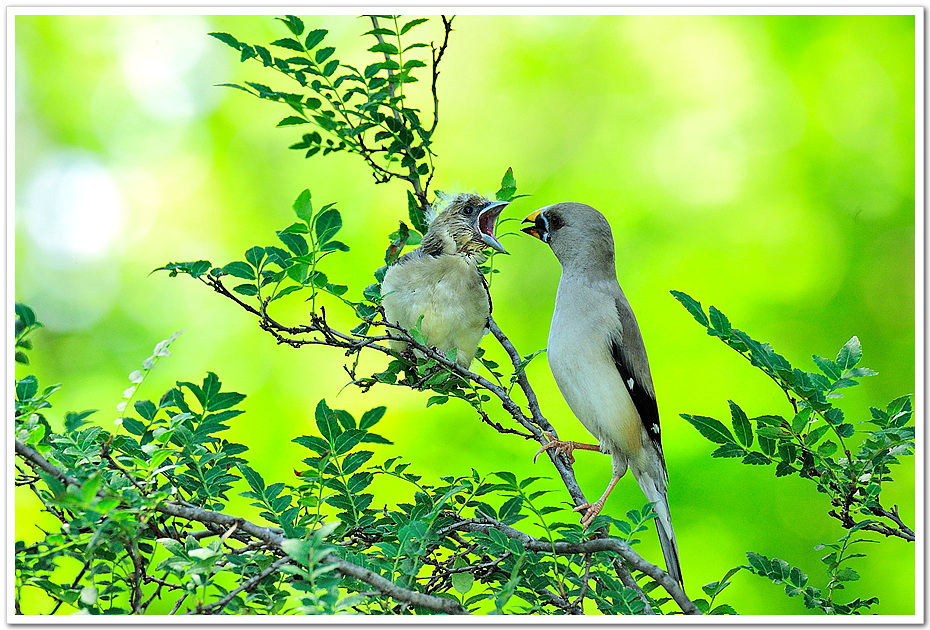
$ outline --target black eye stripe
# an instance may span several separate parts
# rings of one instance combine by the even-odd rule
[[[548,243],[550,235],[550,225],[548,219],[544,213],[541,213],[537,216],[536,223],[541,235],[541,239],[544,243]]]

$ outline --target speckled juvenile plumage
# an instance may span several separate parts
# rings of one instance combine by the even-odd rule
[[[474,194],[464,193],[454,197],[436,217],[418,248],[400,257],[386,272],[381,287],[383,308],[387,320],[410,330],[423,315],[420,330],[430,345],[445,353],[456,347],[456,362],[467,368],[472,361],[482,338],[487,333],[492,301],[486,283],[477,266],[483,261],[483,252],[488,246],[503,251],[493,232],[495,221],[506,202],[493,202]],[[402,351],[407,347],[404,342],[392,342],[392,347]]]
[[[561,203],[543,208],[526,218],[533,225],[523,230],[548,243],[561,264],[562,269],[548,342],[548,358],[555,381],[573,413],[597,440],[601,451],[611,455],[614,475],[607,490],[595,504],[576,508],[588,510],[583,520],[586,525],[596,516],[613,487],[629,468],[649,501],[655,503],[657,529],[669,574],[678,581],[682,581],[676,542],[670,515],[666,489],[667,479],[655,393],[643,339],[634,314],[616,278],[614,247],[610,227],[604,216],[594,208],[581,203]],[[554,442],[548,445],[570,454],[573,449],[589,447],[572,442]]]

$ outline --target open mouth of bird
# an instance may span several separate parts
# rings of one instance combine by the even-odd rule
[[[495,235],[494,231],[497,219],[508,202],[493,202],[482,210],[477,217],[477,227],[481,235],[481,240],[488,246],[502,253],[507,253]]]

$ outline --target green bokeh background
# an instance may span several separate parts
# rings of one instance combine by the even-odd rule
[[[846,418],[865,421],[869,408],[915,390],[915,16],[462,16],[457,18],[439,82],[441,103],[435,188],[494,193],[506,168],[513,167],[522,194],[503,215],[520,218],[540,206],[568,200],[588,202],[606,214],[614,229],[619,279],[637,314],[649,351],[663,424],[672,508],[686,582],[692,597],[752,551],[784,559],[808,572],[813,585],[824,587],[827,573],[814,547],[844,534],[811,484],[794,476],[775,480],[772,469],[710,458],[712,446],[678,415],[683,412],[726,418],[728,397],[752,415],[789,412],[785,397],[763,374],[703,332],[668,292],[674,288],[721,309],[736,326],[771,344],[799,368],[813,370],[810,354],[832,356],[854,334],[863,342],[864,364],[880,373],[846,393]],[[287,109],[214,84],[250,79],[284,88],[284,80],[205,35],[219,29],[256,44],[286,36],[285,26],[267,16],[16,16],[15,20],[15,296],[33,306],[46,327],[36,335],[31,367],[16,366],[17,377],[34,372],[42,385],[63,382],[49,419],[58,427],[65,410],[101,409],[95,419],[110,429],[128,376],[164,337],[187,329],[139,392],[154,399],[177,380],[197,381],[213,369],[229,388],[249,395],[227,438],[249,445],[251,463],[268,480],[291,480],[306,452],[290,438],[314,431],[311,412],[320,397],[357,415],[382,403],[390,407],[380,429],[396,443],[377,452],[403,455],[426,480],[478,470],[556,476],[548,461],[532,465],[533,444],[493,432],[457,401],[425,410],[426,395],[380,385],[365,395],[345,385],[341,353],[324,348],[280,348],[248,315],[191,279],[148,273],[165,262],[206,258],[219,265],[239,258],[250,245],[275,243],[274,231],[292,222],[291,201],[309,187],[316,203],[338,202],[351,252],[327,258],[325,272],[358,294],[381,263],[389,232],[406,216],[405,192],[399,184],[376,186],[359,158],[340,154],[309,159],[287,148],[303,130],[273,128]],[[511,233],[492,286],[496,319],[524,355],[545,346],[559,272],[554,256],[536,240]],[[894,538],[863,550],[871,556],[852,565],[863,575],[840,596],[881,596],[873,612],[905,616],[915,612],[915,546]],[[804,614],[804,604],[761,578],[741,573],[721,599],[745,614]],[[370,63],[368,21],[354,16],[304,17],[308,27],[325,27],[340,59],[354,65]],[[589,439],[558,393],[544,359],[527,369],[545,412],[564,438]],[[882,497],[914,523],[914,463],[907,459]],[[575,470],[587,496],[598,496],[610,477],[608,459],[581,452]],[[32,494],[17,489],[16,537],[34,541],[45,521]],[[617,515],[645,501],[630,477],[613,492],[605,511]],[[306,319],[306,306],[297,300],[281,305],[280,320],[297,323]],[[661,563],[655,535],[646,533],[640,552]],[[434,40],[441,36],[438,19],[413,31]],[[333,303],[328,310],[334,323],[349,326],[350,316]],[[428,110],[424,82],[409,93]],[[235,496],[229,509],[252,515],[245,501]],[[376,372],[384,359],[371,355],[362,366]],[[485,340],[491,356],[503,357],[491,338]]]

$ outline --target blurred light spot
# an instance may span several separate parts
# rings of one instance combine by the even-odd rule
[[[216,82],[217,61],[212,57],[204,58],[211,39],[205,34],[211,30],[208,22],[200,16],[137,16],[121,22],[122,30],[116,48],[119,52],[121,69],[128,89],[140,108],[153,118],[165,121],[188,121],[213,108],[219,98],[218,89],[204,89]]]
[[[752,78],[755,72],[757,48],[751,46],[752,31],[742,32],[740,25],[751,25],[751,22],[733,23],[720,16],[634,16],[621,23],[622,33],[637,61],[648,71],[654,85],[672,93],[673,104],[709,104],[731,111],[738,110],[755,97],[747,88],[754,85]]]
[[[828,67],[817,95],[817,114],[827,131],[838,140],[850,147],[864,151],[885,151],[892,142],[891,133],[894,127],[893,122],[902,111],[895,93],[892,81],[884,67],[872,58],[858,49],[858,44],[846,41],[828,48],[821,54],[830,56],[819,60]]]
[[[42,321],[50,331],[72,331],[88,329],[105,316],[115,304],[120,292],[120,280],[118,267],[107,260],[52,269],[48,264],[49,259],[39,250],[32,250],[22,254],[17,252],[16,277],[16,287],[17,299],[24,301],[41,314]]]
[[[690,114],[673,119],[659,134],[655,141],[653,152],[654,175],[663,186],[687,206],[695,207],[717,205],[733,200],[740,192],[745,176],[746,150],[738,135],[731,129],[733,121],[719,111],[707,111]]]
[[[60,151],[52,154],[39,164],[31,178],[26,182],[23,203],[16,219],[23,224],[31,240],[44,252],[49,263],[57,267],[69,266],[84,259],[96,259],[105,255],[122,229],[124,209],[123,198],[112,175],[93,154],[80,151]]]

